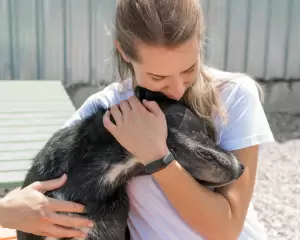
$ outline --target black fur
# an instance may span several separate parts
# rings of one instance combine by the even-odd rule
[[[124,149],[104,127],[102,119],[105,109],[99,109],[96,113],[70,127],[58,130],[49,140],[33,160],[32,166],[28,172],[22,188],[36,181],[42,181],[60,177],[64,173],[68,173],[68,179],[65,185],[57,190],[45,193],[48,196],[81,203],[87,207],[86,214],[81,214],[94,221],[96,225],[88,239],[107,240],[115,240],[124,239],[129,207],[126,185],[131,178],[143,174],[143,165],[136,163],[130,165],[128,161],[134,157]],[[177,161],[201,184],[208,186],[218,186],[226,184],[240,177],[243,171],[243,167],[232,154],[219,149],[207,135],[207,128],[205,122],[197,117],[193,112],[182,103],[168,99],[162,94],[152,92],[142,88],[137,88],[135,94],[140,99],[156,100],[166,116],[168,127],[168,136],[167,141],[168,147],[175,152]],[[18,240],[39,240],[45,238],[27,233],[17,231]],[[111,170],[117,165],[124,170],[111,174]],[[108,181],[107,175],[112,176]]]

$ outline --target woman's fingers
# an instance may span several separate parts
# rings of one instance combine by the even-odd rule
[[[116,124],[113,123],[110,118],[111,116],[111,114],[109,110],[107,110],[103,117],[103,124],[106,129],[113,135],[115,135],[117,131],[117,127]]]
[[[159,117],[163,115],[163,114],[158,104],[156,103],[158,102],[152,101],[148,101],[144,99],[143,101],[143,105],[152,113],[156,116]]]
[[[88,235],[87,234],[79,230],[74,229],[70,228],[67,228],[54,225],[50,224],[52,225],[47,225],[43,231],[42,232],[43,235],[46,236],[58,238],[71,238],[73,237],[84,238]]]
[[[66,227],[81,227],[92,228],[94,225],[92,221],[86,218],[78,216],[69,216],[65,214],[51,213],[53,214],[48,215],[47,218],[48,221],[56,225],[58,225]]]
[[[35,182],[28,186],[29,187],[34,189],[42,193],[46,193],[45,192],[54,190],[59,188],[63,186],[65,183],[67,179],[66,173],[65,175],[64,173],[61,177],[56,179],[44,181]]]
[[[48,209],[52,211],[66,212],[75,213],[83,213],[85,210],[85,206],[84,206],[81,204],[69,201],[64,201],[52,198],[48,198]]]
[[[120,103],[120,108],[122,112],[122,115],[125,117],[123,118],[127,118],[131,113],[131,109],[132,110],[130,105],[128,101],[125,100]]]
[[[129,104],[132,110],[136,112],[139,111],[139,112],[144,111],[146,112],[146,109],[145,108],[138,98],[134,96],[133,96],[129,98],[128,101]]]
[[[117,126],[121,126],[123,122],[123,116],[121,111],[118,105],[113,105],[115,106],[112,106],[110,110],[110,114],[111,114],[115,121]]]

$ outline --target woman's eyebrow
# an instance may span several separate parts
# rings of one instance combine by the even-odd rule
[[[152,73],[146,72],[147,74],[157,77],[162,77],[160,78],[167,77],[169,76],[165,75],[160,75]],[[194,68],[197,63],[195,63],[187,69],[181,72],[181,73],[185,73],[192,69],[193,68]]]

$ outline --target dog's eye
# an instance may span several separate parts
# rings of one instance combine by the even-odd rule
[[[196,150],[197,155],[199,155],[203,160],[204,161],[208,163],[211,159],[211,154],[205,151],[202,151]]]

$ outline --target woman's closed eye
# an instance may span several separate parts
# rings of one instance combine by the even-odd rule
[[[166,77],[159,77],[151,76],[152,79],[156,81],[159,81],[164,79]]]
[[[152,76],[154,75],[151,76],[152,80],[156,81],[160,81],[166,78],[168,76]],[[184,74],[190,74],[194,73],[195,69],[196,68],[192,68],[188,70],[183,73]]]
[[[185,73],[189,74],[193,73],[195,69],[193,68],[191,69],[190,69]]]

